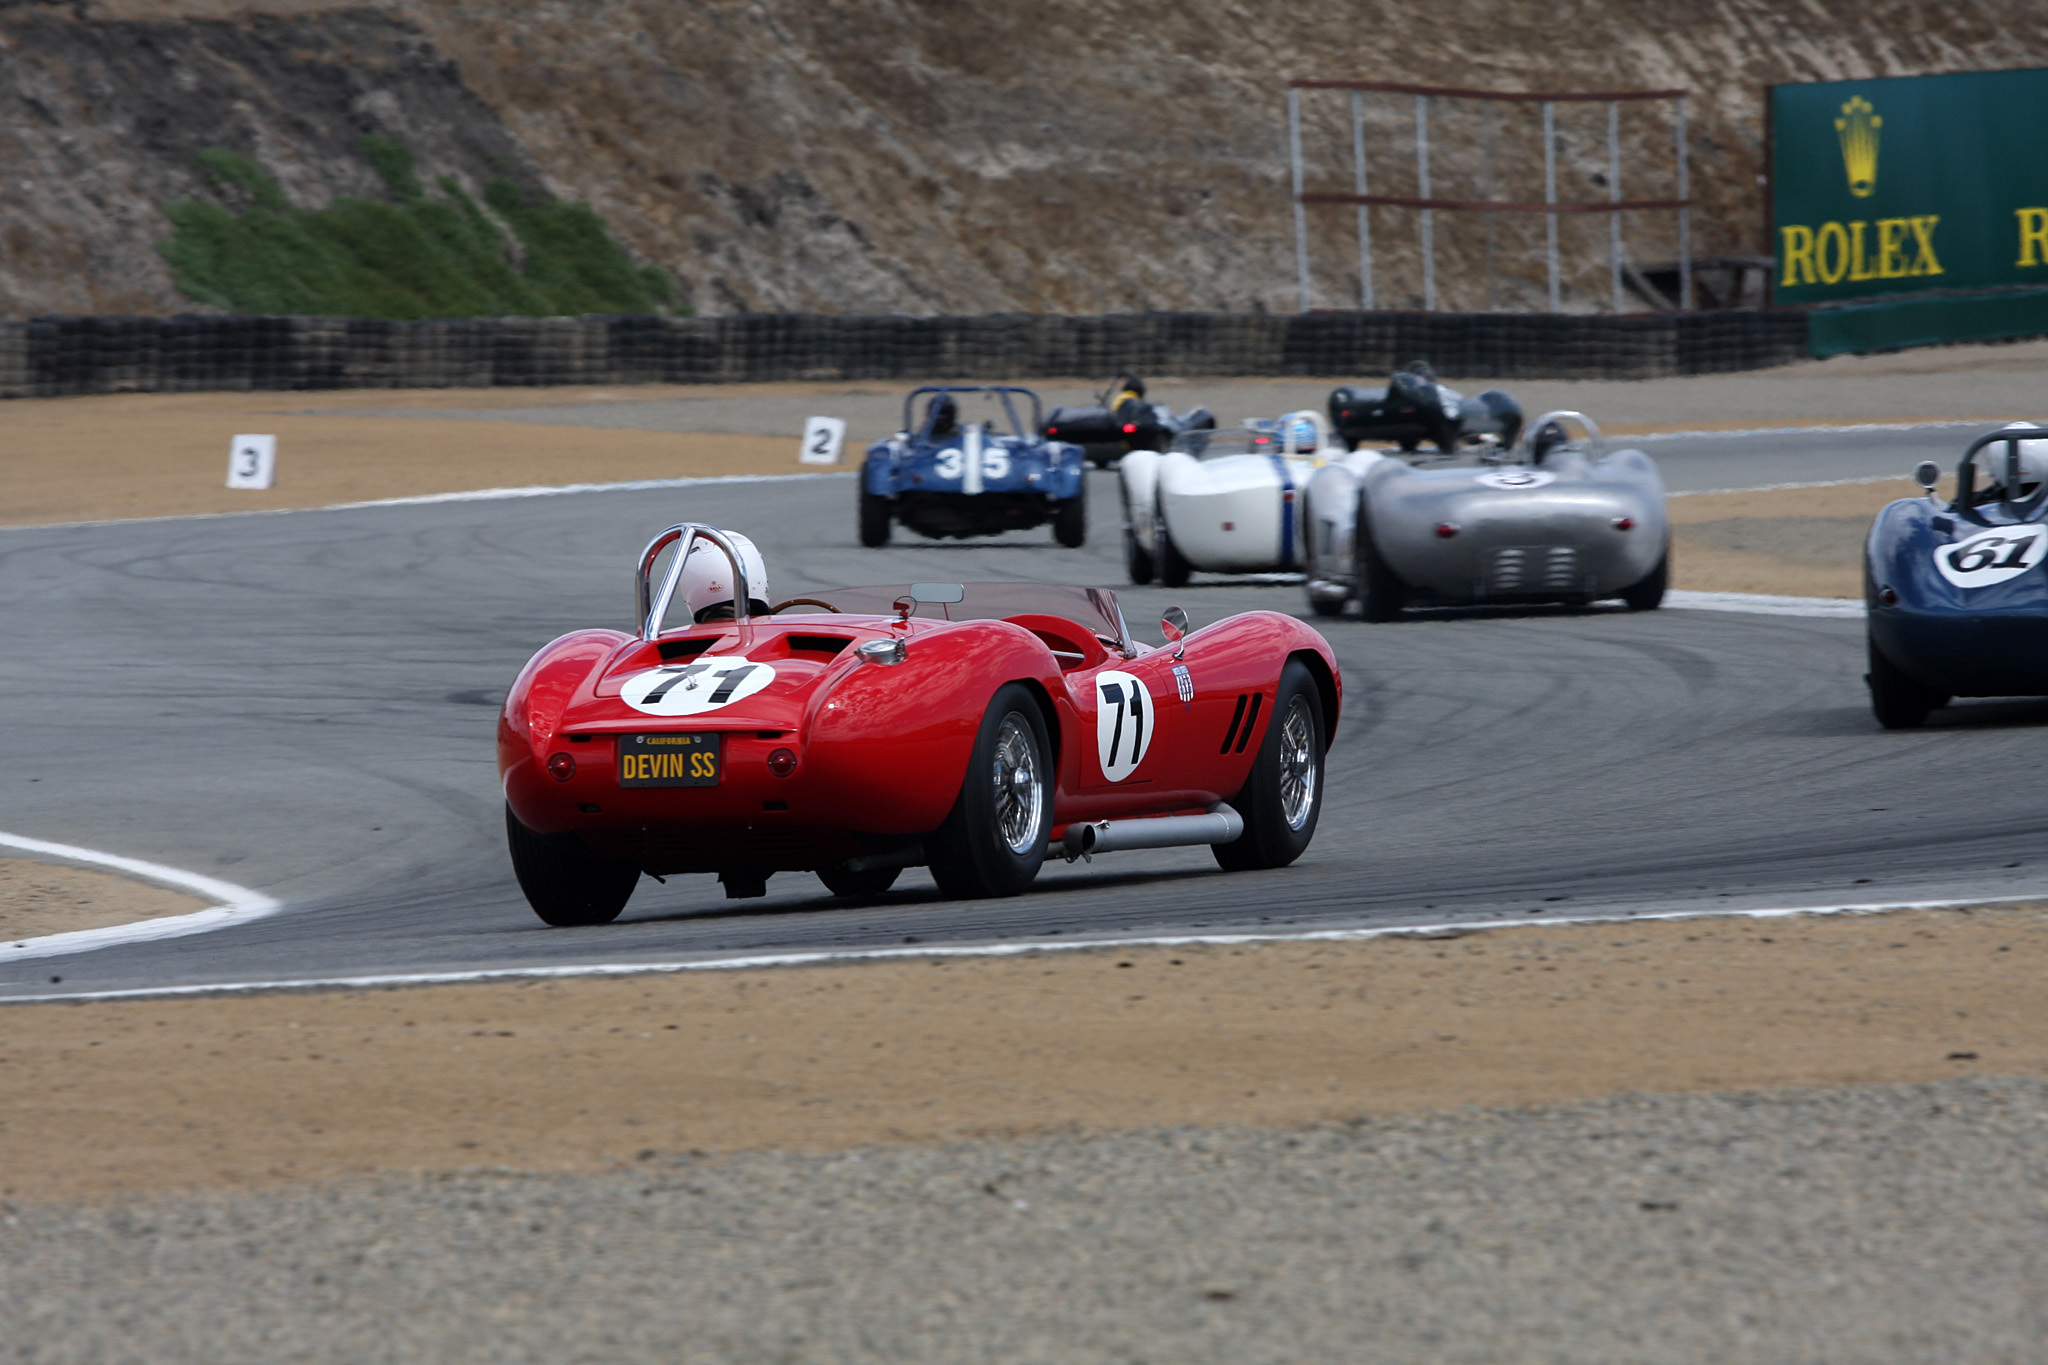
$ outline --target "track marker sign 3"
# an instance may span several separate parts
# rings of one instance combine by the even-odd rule
[[[243,434],[232,437],[230,459],[226,487],[230,489],[267,490],[274,485],[276,457],[276,436],[268,434]]]
[[[1105,780],[1114,784],[1130,777],[1144,760],[1155,727],[1152,701],[1142,681],[1130,673],[1110,670],[1096,676],[1098,757]]]
[[[814,416],[807,419],[799,459],[803,464],[836,464],[840,460],[846,427],[844,419],[822,416]]]

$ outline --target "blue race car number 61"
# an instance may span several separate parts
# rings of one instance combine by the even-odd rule
[[[1933,554],[1936,568],[1947,581],[1961,588],[1981,588],[2013,579],[2041,563],[2048,550],[2048,524],[1999,528],[1980,532],[1956,544],[1937,547]]]

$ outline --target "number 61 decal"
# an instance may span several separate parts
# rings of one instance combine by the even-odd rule
[[[1105,779],[1112,783],[1124,781],[1138,768],[1148,749],[1155,725],[1152,700],[1140,679],[1126,672],[1104,671],[1096,676],[1098,757]]]
[[[1964,588],[1984,587],[2012,579],[2041,563],[2048,548],[2048,524],[1999,528],[1980,532],[1956,544],[1936,547],[1933,556],[1938,571],[1951,583]]]

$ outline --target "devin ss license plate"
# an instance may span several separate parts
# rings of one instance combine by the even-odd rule
[[[717,785],[719,778],[721,755],[720,734],[714,733],[653,733],[620,735],[617,746],[618,781],[624,787],[676,787]]]

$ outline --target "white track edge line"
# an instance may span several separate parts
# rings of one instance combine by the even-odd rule
[[[1372,928],[1116,937],[1047,942],[804,951],[663,962],[595,964],[239,982],[0,997],[0,1006],[50,1003],[135,1000],[296,991],[383,989],[420,986],[460,985],[855,964],[863,962],[968,958],[999,958],[1074,951],[1164,947],[1228,947],[1303,942],[1359,942],[1392,937],[1453,937],[1477,932],[1710,919],[1767,919],[1877,914],[1926,909],[1964,908],[2048,899],[2048,891],[2005,896],[1813,906],[1661,911],[1630,915],[1593,915],[1432,923]]]
[[[209,898],[220,903],[200,911],[113,926],[46,935],[17,940],[0,940],[0,964],[64,955],[118,945],[179,937],[258,919],[277,912],[282,905],[273,898],[226,881],[161,864],[76,846],[0,832],[0,846],[111,869]]]
[[[1894,474],[1829,480],[1798,482],[1787,482],[1732,488],[1699,489],[1668,491],[1665,496],[1670,499],[1698,496],[1710,496],[1868,485],[1910,481],[1910,475]]]
[[[449,503],[507,500],[607,492],[652,491],[714,485],[775,483],[824,478],[852,477],[855,470],[773,475],[698,476],[599,483],[505,487],[339,503],[299,508],[262,508],[245,510],[62,522],[0,525],[0,531],[13,532],[293,515]]]
[[[1667,609],[1712,611],[1825,619],[1861,619],[1866,613],[1866,605],[1859,599],[1787,596],[1674,589],[1667,593],[1663,603]]]
[[[1613,443],[1686,439],[1735,439],[1771,436],[1813,434],[1850,434],[1974,427],[2000,424],[1980,419],[1934,419],[1932,420],[1896,422],[1879,421],[1799,426],[1659,431],[1634,434],[1620,434],[1607,438]],[[2022,419],[2004,419],[2005,423]]]

